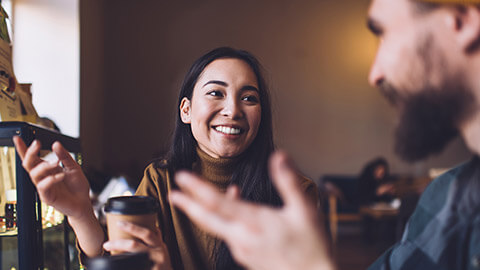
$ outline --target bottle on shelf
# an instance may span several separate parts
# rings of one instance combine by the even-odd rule
[[[11,190],[6,190],[6,194],[5,215],[5,222],[6,230],[9,231],[15,230],[17,226],[16,221],[16,203],[17,205],[16,190],[14,189],[9,189]]]

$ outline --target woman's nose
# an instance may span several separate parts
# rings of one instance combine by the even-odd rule
[[[223,104],[223,107],[221,113],[224,116],[230,117],[230,118],[234,119],[242,117],[243,113],[242,112],[241,103],[240,105],[238,100],[231,98],[227,98]]]

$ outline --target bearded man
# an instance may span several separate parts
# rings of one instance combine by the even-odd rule
[[[423,194],[415,211],[409,221],[401,241],[385,253],[369,269],[433,269],[437,270],[468,269],[480,269],[480,157],[480,30],[480,0],[373,0],[369,11],[368,26],[380,40],[378,51],[369,76],[370,83],[379,89],[399,111],[399,124],[396,131],[395,152],[407,161],[416,161],[440,152],[455,136],[460,135],[475,156],[471,160],[435,179]],[[248,269],[334,269],[319,219],[315,214],[315,210],[302,195],[296,183],[298,176],[285,154],[277,153],[272,157],[271,166],[272,177],[285,203],[282,209],[273,209],[252,204],[239,200],[236,189],[232,187],[223,195],[193,175],[184,172],[176,176],[183,193],[172,194],[172,202],[184,211],[193,221],[226,241],[235,259]]]

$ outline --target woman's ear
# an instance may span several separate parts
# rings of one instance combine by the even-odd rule
[[[191,103],[189,99],[185,97],[184,97],[181,102],[180,107],[180,114],[182,122],[186,124],[190,124],[191,122],[191,115],[190,117],[191,109]]]
[[[454,17],[454,25],[457,35],[457,40],[464,50],[468,52],[474,49],[479,45],[480,39],[480,10],[478,6],[472,5],[468,5],[466,6],[459,6],[455,8]]]

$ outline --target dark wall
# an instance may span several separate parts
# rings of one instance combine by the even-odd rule
[[[82,0],[81,5],[82,64],[81,73],[81,135],[84,145],[86,168],[93,168],[115,174],[123,173],[136,180],[141,177],[143,169],[151,159],[164,152],[170,140],[176,109],[176,96],[182,79],[190,64],[203,53],[215,47],[227,45],[248,50],[257,55],[265,67],[272,91],[277,145],[288,150],[305,173],[315,180],[322,174],[334,172],[357,173],[366,161],[381,154],[392,162],[392,172],[425,174],[429,167],[450,166],[470,155],[462,143],[458,141],[450,147],[444,155],[413,165],[405,164],[396,158],[392,149],[392,131],[395,124],[395,113],[373,88],[367,85],[367,75],[376,47],[376,41],[366,29],[365,20],[369,0],[288,1],[284,0],[242,1],[211,0],[207,1],[168,1]]]
[[[106,86],[104,74],[106,64],[105,61],[105,29],[104,25],[105,15],[104,1],[88,0],[79,1],[80,19],[80,136],[82,144],[84,167],[87,171],[95,170],[104,171],[104,160],[106,159],[105,146],[108,142],[106,139],[105,118],[104,108],[108,103],[105,98],[106,94]],[[98,182],[95,178],[90,180]]]

